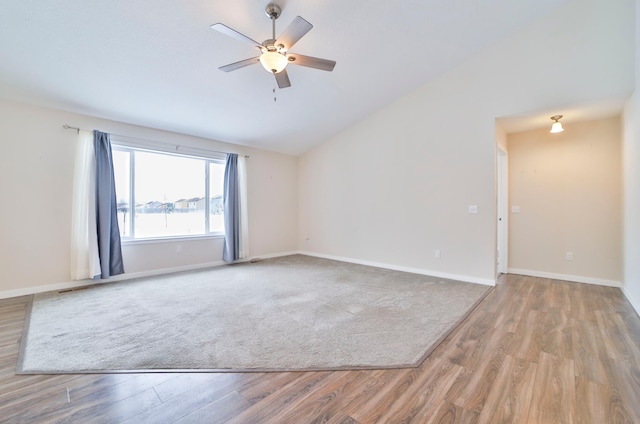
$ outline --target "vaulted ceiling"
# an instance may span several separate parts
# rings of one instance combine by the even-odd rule
[[[267,0],[222,0],[140,0],[132,1],[62,0],[58,1],[22,0],[3,3],[0,16],[0,97],[140,125],[297,155],[302,153],[387,104],[552,11],[568,0],[349,0],[304,1],[300,0],[275,0],[283,9],[277,24],[276,36],[299,14],[315,27],[294,46],[295,53],[336,60],[333,73],[292,65],[287,70],[293,87],[278,90],[273,77],[257,64],[227,74],[217,67],[257,55],[253,47],[210,29],[211,24],[220,22],[260,42],[270,37],[271,24],[264,11]]]

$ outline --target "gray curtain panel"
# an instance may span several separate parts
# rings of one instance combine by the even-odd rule
[[[223,198],[224,214],[225,236],[225,242],[223,252],[223,260],[226,262],[232,262],[240,258],[240,250],[239,246],[240,236],[239,190],[238,185],[238,167],[237,162],[238,158],[237,154],[227,154],[224,178],[224,189]]]
[[[115,275],[123,274],[124,270],[121,247],[120,233],[117,218],[117,206],[112,158],[112,153],[109,134],[94,130],[94,140],[96,167],[96,213],[98,248],[101,270],[100,278],[105,279]]]

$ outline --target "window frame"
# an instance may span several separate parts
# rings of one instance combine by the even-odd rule
[[[122,235],[123,229],[119,230],[122,244],[140,244],[177,241],[184,239],[188,240],[201,239],[224,238],[225,234],[224,229],[220,231],[211,231],[210,224],[210,205],[211,201],[210,184],[210,164],[226,165],[226,154],[218,152],[208,152],[204,154],[198,150],[207,151],[204,149],[192,148],[184,146],[171,145],[163,149],[161,143],[159,148],[154,142],[152,147],[144,142],[127,140],[123,138],[111,136],[111,150],[129,153],[129,195],[128,199],[131,216],[127,223],[129,236]],[[165,236],[142,237],[136,238],[135,233],[135,162],[136,152],[140,152],[202,160],[205,168],[204,177],[204,234],[188,234]]]

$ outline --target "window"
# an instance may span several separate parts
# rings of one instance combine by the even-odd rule
[[[181,155],[118,145],[114,141],[113,150],[114,176],[116,185],[117,213],[121,236],[124,240],[175,237],[216,235],[224,233],[224,212],[222,200],[224,171],[225,165],[224,160]]]

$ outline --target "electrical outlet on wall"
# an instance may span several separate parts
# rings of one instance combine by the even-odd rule
[[[573,252],[566,252],[565,257],[566,260],[568,261],[572,261],[573,259]]]
[[[441,253],[440,249],[436,249],[435,252],[435,258],[439,258],[441,257]]]

